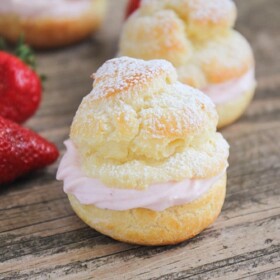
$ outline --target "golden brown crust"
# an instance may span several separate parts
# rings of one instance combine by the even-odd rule
[[[123,55],[137,58],[146,59],[146,60],[163,58],[171,62],[176,66],[186,63],[189,58],[192,54],[192,45],[186,37],[185,34],[185,29],[183,23],[173,11],[167,10],[157,12],[153,17],[138,16],[138,12],[131,17],[130,17],[125,25],[120,44],[120,49]]]
[[[159,11],[152,15],[144,16],[139,12],[132,15],[127,21],[124,26],[120,42],[120,55],[124,55],[148,60],[158,58],[166,59],[172,63],[176,68],[178,72],[180,81],[199,88],[203,88],[208,84],[222,83],[230,80],[239,78],[254,67],[254,60],[252,50],[246,39],[238,32],[230,29],[224,34],[218,34],[207,39],[202,42],[198,42],[189,37],[186,31],[187,24],[182,21],[173,11],[167,10]],[[164,26],[167,31],[159,31],[158,28]]]
[[[49,18],[44,19],[36,18],[32,18],[26,19],[14,14],[0,14],[0,35],[12,42],[16,42],[21,34],[24,34],[25,42],[36,48],[51,48],[64,46],[78,42],[90,36],[100,25],[104,17],[105,11],[105,0],[98,0],[97,2],[93,0],[91,7],[87,12],[76,18],[61,18],[57,19]],[[95,6],[98,5],[98,8]]]
[[[160,212],[140,208],[124,211],[117,211],[101,209],[91,205],[81,205],[75,197],[71,195],[68,196],[73,209],[82,220],[94,229],[117,240],[130,243],[145,245],[165,245],[178,243],[193,237],[199,233],[215,221],[221,210],[225,198],[226,182],[226,174],[202,197],[190,203],[180,206],[172,207]]]
[[[197,62],[200,68],[203,72],[205,76],[208,83],[213,84],[217,84],[232,80],[241,77],[254,67],[254,60],[251,48],[249,44],[245,38],[239,33],[235,31],[230,31],[228,35],[220,37],[214,40],[210,40],[197,50],[196,56]]]
[[[242,35],[235,31],[230,31],[228,35],[217,38],[214,40],[210,40],[206,42],[201,46],[196,48],[192,57],[187,64],[177,67],[178,75],[180,81],[196,88],[203,88],[210,84],[219,84],[236,79],[240,78],[253,68],[254,68],[254,60],[251,48],[248,42]]]
[[[224,34],[234,25],[236,18],[236,8],[234,2],[230,0],[179,0],[181,1],[173,0],[143,0],[141,3],[140,13],[143,15],[152,15],[161,10],[173,10],[185,24],[188,35],[193,40],[204,40],[215,37],[218,34]]]
[[[227,166],[228,145],[221,135],[216,132],[218,118],[215,107],[209,98],[200,92],[178,82],[175,69],[169,62],[161,60],[146,61],[124,57],[108,60],[96,73],[92,92],[84,98],[72,123],[70,137],[78,151],[84,171],[89,177],[98,178],[107,186],[121,188],[145,189],[152,184],[171,181],[179,181],[185,178],[209,178],[217,175]]]
[[[234,2],[229,0],[143,0],[139,10],[132,15],[125,24],[121,36],[119,54],[140,58],[149,59],[159,58],[166,59],[172,63],[176,68],[178,75],[180,81],[193,87],[201,89],[205,88],[209,85],[221,84],[238,79],[254,68],[254,59],[252,50],[246,39],[236,31],[232,29],[234,25],[236,17],[236,8]],[[223,124],[230,123],[237,118],[237,113],[229,111],[219,115],[220,121],[219,126]],[[218,113],[225,110],[229,107],[225,105],[224,109],[221,104]],[[165,26],[165,32],[159,30],[159,26]],[[147,40],[142,36],[145,32],[150,40]],[[244,107],[235,110],[239,112],[244,111]],[[179,49],[177,45],[185,47]],[[225,120],[222,119],[226,116]]]

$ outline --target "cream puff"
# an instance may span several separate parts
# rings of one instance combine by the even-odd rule
[[[144,245],[162,245],[178,243],[195,236],[215,221],[221,210],[225,197],[227,160],[229,152],[228,144],[221,134],[216,131],[218,116],[213,103],[209,98],[198,90],[178,82],[176,70],[171,63],[164,60],[155,60],[147,61],[125,57],[108,60],[94,75],[93,89],[83,100],[74,118],[71,128],[70,139],[65,142],[67,151],[61,161],[56,178],[64,181],[64,190],[67,194],[73,209],[82,220],[96,230],[117,240]]]
[[[180,81],[199,89],[208,95],[216,105],[219,117],[218,127],[223,127],[233,122],[241,116],[252,99],[256,85],[254,70],[254,59],[251,47],[244,37],[233,29],[236,18],[236,7],[233,1],[227,0],[142,0],[140,8],[131,15],[124,26],[120,41],[119,54],[148,60],[161,58],[169,61],[176,67]]]
[[[5,0],[0,2],[0,35],[12,42],[16,42],[20,35],[23,34],[27,43],[38,48],[50,48],[64,46],[77,42],[91,35],[99,26],[104,18],[106,5],[106,0]]]

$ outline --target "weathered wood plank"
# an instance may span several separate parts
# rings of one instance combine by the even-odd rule
[[[59,279],[63,279],[65,272],[78,273],[81,277],[90,271],[94,271],[95,279],[104,279],[108,271],[126,271],[127,279],[132,279],[137,276],[138,278],[142,272],[147,271],[151,277],[158,277],[162,272],[166,272],[174,274],[172,279],[177,279],[176,275],[193,276],[210,272],[216,274],[223,273],[226,267],[230,272],[234,267],[239,267],[241,262],[244,266],[235,276],[241,276],[246,270],[247,264],[255,264],[253,272],[261,272],[275,264],[280,265],[280,246],[277,242],[277,222],[280,218],[279,213],[275,216],[271,213],[259,214],[259,220],[251,222],[252,215],[248,217],[239,217],[234,224],[224,221],[220,225],[210,229],[191,241],[185,242],[177,246],[159,247],[154,248],[142,247],[130,248],[129,244],[124,250],[124,245],[102,236],[98,236],[95,241],[87,240],[83,245],[88,244],[80,252],[78,257],[74,252],[61,253],[58,247],[57,252],[53,249],[50,254],[44,252],[34,253],[36,257],[31,259],[27,268],[24,261],[20,257],[17,262],[17,266],[12,275],[20,279],[26,275],[43,275],[47,276],[50,271],[56,275]],[[98,248],[103,245],[107,245],[107,249],[112,251],[114,247],[122,250],[110,254],[105,250],[105,256],[97,256]],[[248,239],[243,237],[250,236],[252,232],[260,237],[248,244]],[[224,249],[229,249],[232,257],[224,257]],[[186,258],[191,256],[191,262],[187,263]],[[48,263],[45,265],[45,257],[48,256]],[[78,239],[77,234],[73,234],[72,237]],[[234,246],[237,239],[239,242],[238,246]],[[95,248],[94,252],[90,251],[91,248]],[[75,244],[73,241],[69,249]],[[36,267],[40,263],[40,270]],[[269,236],[269,239],[265,239],[264,236]],[[86,236],[91,233],[88,230]],[[60,240],[58,237],[57,241],[59,244]],[[267,259],[262,258],[268,255]],[[99,251],[103,252],[104,248]],[[129,262],[129,270],[127,265]]]

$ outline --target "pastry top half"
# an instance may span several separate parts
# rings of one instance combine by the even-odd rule
[[[105,184],[110,187],[130,189],[144,189],[155,183],[178,181],[185,179],[211,178],[224,171],[227,166],[227,160],[229,146],[220,133],[216,132],[218,117],[213,103],[208,97],[197,90],[178,82],[176,70],[169,62],[162,60],[146,61],[125,57],[108,60],[94,75],[93,90],[83,100],[74,118],[71,129],[70,137],[78,152],[82,168],[87,176],[99,179]]]
[[[172,63],[177,69],[180,81],[198,88],[202,88],[210,84],[222,83],[242,76],[254,67],[254,60],[251,47],[243,36],[233,29],[236,18],[236,8],[233,0],[142,0],[140,8],[128,19],[124,26],[120,42],[120,55],[124,55],[148,60],[158,58],[166,59]]]

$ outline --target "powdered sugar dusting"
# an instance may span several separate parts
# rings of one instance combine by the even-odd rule
[[[174,181],[180,181],[186,178],[198,179],[199,178],[210,178],[220,173],[228,165],[227,160],[229,152],[229,147],[227,143],[221,135],[217,133],[213,133],[206,135],[202,135],[201,142],[194,143],[194,147],[189,147],[181,152],[173,154],[165,160],[160,162],[157,164],[150,164],[142,160],[131,160],[121,164],[116,164],[113,162],[107,161],[97,162],[93,160],[90,163],[90,169],[86,169],[87,175],[92,178],[98,178],[106,185],[115,188],[115,187],[127,189],[146,189],[152,184]]]
[[[179,0],[181,1],[175,0],[142,0],[141,5],[141,9],[145,11],[150,11],[157,12],[166,9],[177,10],[173,8],[181,5],[182,9],[186,6],[190,8],[185,11],[191,19],[206,20],[210,20],[216,22],[222,19],[226,19],[230,15],[234,9],[234,4],[232,0]]]
[[[166,93],[158,96],[151,100],[151,109],[142,111],[141,116],[144,120],[143,126],[148,133],[152,134],[154,138],[161,138],[167,135],[174,137],[185,137],[188,133],[201,130],[202,124],[213,124],[213,131],[216,124],[213,120],[217,119],[217,117],[213,102],[205,95],[198,90],[182,84],[180,83],[175,83],[169,87]]]
[[[172,181],[179,181],[185,178],[207,178],[215,175],[225,168],[228,151],[227,142],[216,134],[217,116],[213,102],[200,91],[177,82],[175,68],[168,62],[161,60],[156,60],[148,62],[124,57],[115,59],[109,61],[96,72],[93,91],[83,101],[76,115],[71,128],[71,139],[76,146],[82,158],[83,169],[89,177],[98,178],[106,185],[127,188],[143,189],[151,184]]]
[[[169,60],[177,69],[181,69],[178,76],[184,76],[181,81],[185,83],[191,82],[195,87],[202,88],[211,82],[211,78],[206,69],[201,63],[200,57],[202,50],[206,50],[205,52],[211,62],[213,58],[213,53],[219,57],[223,55],[223,59],[217,61],[226,72],[230,68],[241,68],[248,60],[247,54],[243,50],[244,43],[238,44],[236,48],[232,48],[232,37],[236,37],[232,29],[236,19],[236,7],[233,0],[142,0],[141,5],[138,12],[131,16],[124,26],[120,44],[120,54],[144,59],[163,58]],[[208,45],[212,42],[216,43],[213,52],[209,50]],[[190,66],[194,66],[196,70],[192,72]],[[220,46],[220,51],[216,51],[216,46]],[[225,64],[230,63],[227,68]],[[234,60],[235,64],[230,62]],[[222,78],[226,75],[220,75]]]
[[[188,0],[188,5],[191,10],[190,14],[190,18],[200,20],[209,19],[214,22],[218,22],[222,19],[226,19],[229,14],[231,13],[234,8],[234,4],[233,4],[232,0]]]
[[[91,93],[91,97],[95,100],[106,97],[132,89],[137,85],[141,84],[141,85],[149,83],[151,80],[165,72],[166,73],[173,73],[176,71],[173,67],[169,62],[162,60],[156,60],[145,62],[147,61],[125,57],[120,58],[112,59],[103,64],[95,74],[95,80],[93,85],[93,89]]]

